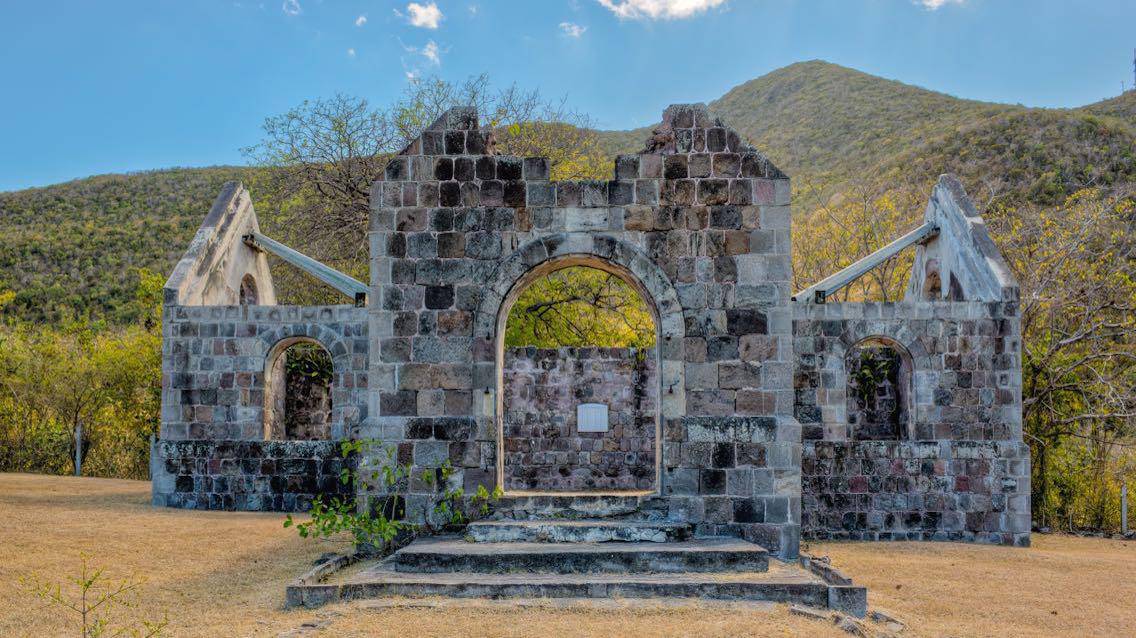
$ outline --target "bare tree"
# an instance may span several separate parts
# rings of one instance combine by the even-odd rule
[[[1034,445],[1035,509],[1044,513],[1049,490],[1051,452],[1068,439],[1085,440],[1092,454],[1096,485],[1103,479],[1104,464],[1118,447],[1130,447],[1136,430],[1136,243],[1132,237],[1133,204],[1127,193],[1106,194],[1094,189],[1075,193],[1062,207],[1050,209],[1027,206],[1021,209],[997,209],[987,212],[1007,259],[1021,286],[1023,393],[1023,420]]]
[[[373,107],[366,99],[343,95],[303,103],[283,114],[265,119],[263,141],[243,151],[253,163],[267,167],[263,183],[253,184],[261,214],[270,232],[353,275],[365,278],[370,190],[391,155],[402,150],[445,111],[454,106],[474,105],[481,116],[481,125],[495,130],[498,152],[521,155],[544,155],[550,158],[554,178],[595,176],[603,167],[597,137],[588,118],[557,101],[545,100],[538,91],[524,91],[513,85],[496,90],[485,74],[457,83],[431,78],[413,80],[398,101],[386,107]]]

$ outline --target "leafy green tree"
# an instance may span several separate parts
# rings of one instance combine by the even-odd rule
[[[573,266],[552,272],[536,280],[519,295],[507,318],[505,341],[507,346],[533,346],[551,348],[562,346],[653,347],[656,339],[655,326],[652,311],[637,291],[620,277],[599,269],[583,266]]]

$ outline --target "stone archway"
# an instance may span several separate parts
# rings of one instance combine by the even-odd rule
[[[663,430],[667,419],[679,419],[685,407],[683,368],[683,346],[684,324],[678,298],[669,280],[660,268],[634,247],[613,237],[580,233],[563,233],[532,241],[519,248],[499,265],[485,292],[475,319],[475,334],[478,342],[475,354],[480,365],[492,364],[492,376],[479,375],[484,393],[494,396],[491,407],[497,445],[497,485],[505,486],[503,381],[505,324],[511,308],[519,294],[535,280],[551,272],[572,266],[585,266],[603,270],[621,278],[636,291],[652,311],[656,329],[656,394],[654,487],[645,493],[660,493],[663,462]],[[588,491],[589,494],[622,493],[626,492]]]
[[[280,373],[280,365],[286,351],[297,344],[305,343],[317,345],[331,357],[331,375],[329,393],[331,407],[328,425],[328,439],[340,439],[351,435],[365,419],[365,412],[354,397],[354,367],[352,351],[342,337],[333,331],[314,323],[296,323],[282,325],[273,330],[259,334],[251,356],[263,356],[264,360],[260,382],[254,386],[264,394],[260,406],[262,433],[264,440],[284,439],[280,432],[272,432],[272,412],[279,409],[273,391],[273,376]]]

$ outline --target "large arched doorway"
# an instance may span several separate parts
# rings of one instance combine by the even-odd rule
[[[660,405],[659,320],[654,301],[636,277],[624,268],[594,255],[569,255],[550,259],[531,269],[513,284],[500,307],[497,330],[497,417],[500,485],[509,493],[650,493],[658,490],[661,449]]]

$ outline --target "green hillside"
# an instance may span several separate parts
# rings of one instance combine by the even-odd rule
[[[814,61],[791,65],[736,87],[709,105],[790,174],[852,176],[908,149],[914,142],[941,134],[966,123],[1020,108],[965,100],[874,76],[826,62]]]
[[[1136,91],[1078,109],[1036,109],[964,100],[824,62],[797,63],[737,86],[709,105],[795,179],[797,186],[881,175],[929,186],[943,172],[957,172],[978,200],[986,201],[993,190],[1001,199],[1051,205],[1083,186],[1110,186],[1132,182],[1136,169]],[[137,267],[167,274],[227,179],[255,180],[257,170],[235,167],[213,167],[98,176],[46,187],[0,194],[0,232],[5,238],[5,250],[0,251],[0,289],[18,293],[4,312],[35,320],[56,321],[69,311],[119,321],[134,290]],[[610,155],[639,151],[652,126],[636,130],[601,132],[601,144]]]
[[[0,233],[4,238],[4,250],[0,250],[0,290],[14,290],[17,298],[4,310],[35,321],[59,321],[69,310],[80,316],[97,316],[119,321],[118,310],[133,296],[137,283],[136,268],[167,274],[182,253],[226,180],[247,178],[248,170],[234,167],[211,167],[97,176],[45,187],[0,194]]]
[[[971,101],[881,78],[820,60],[793,64],[737,86],[708,106],[793,177],[849,177],[889,159],[921,140],[940,135],[966,123],[998,114],[1023,110],[1019,107]],[[613,152],[632,152],[638,149],[654,125],[631,131],[603,132],[605,147]]]
[[[1031,202],[1043,206],[1057,205],[1078,189],[1092,187],[1110,188],[1136,180],[1136,134],[1132,127],[1115,118],[1102,118],[1079,111],[1030,109],[1005,113],[950,130],[921,144],[915,143],[884,164],[891,175],[929,183],[942,173],[951,172],[959,176],[977,200],[994,198],[1009,203]]]
[[[1131,124],[1136,125],[1136,90],[1129,90],[1121,95],[1086,106],[1082,110],[1095,115],[1116,117],[1126,121]]]

